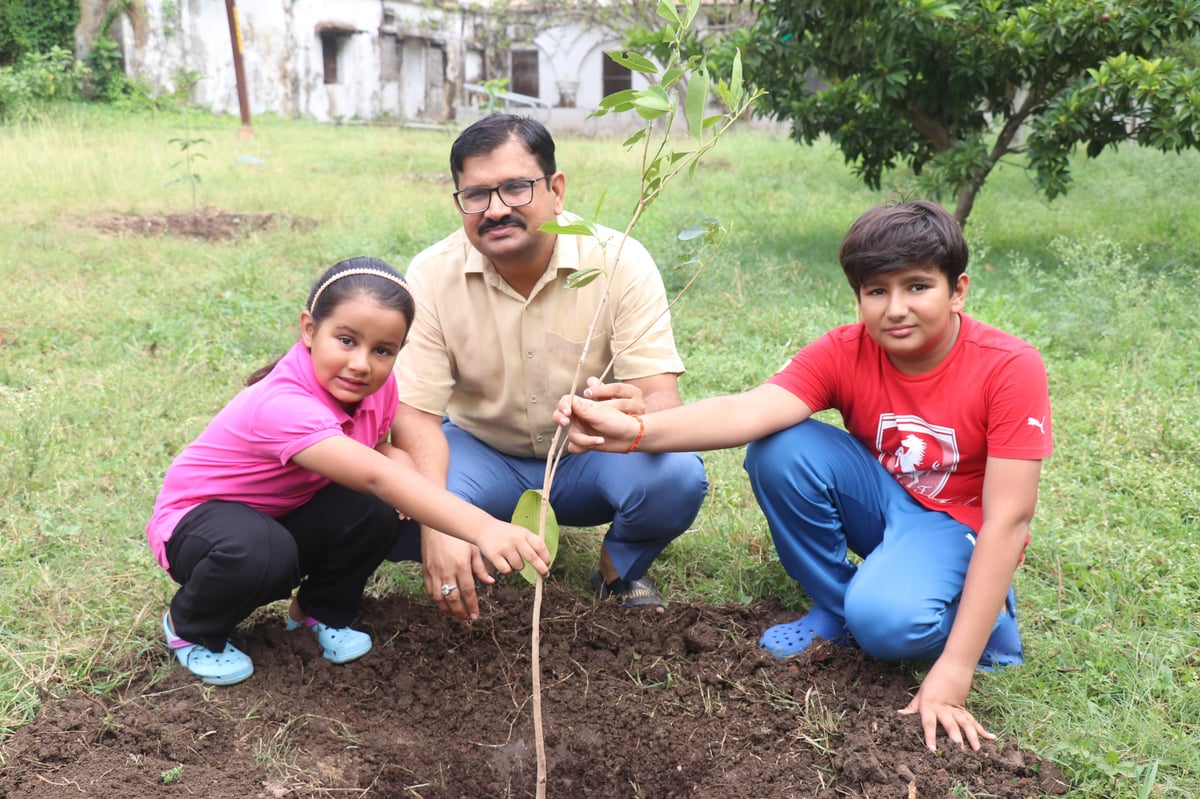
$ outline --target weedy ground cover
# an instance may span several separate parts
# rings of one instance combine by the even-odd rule
[[[182,119],[167,113],[139,118],[88,110],[0,134],[0,499],[0,736],[27,722],[47,694],[122,687],[138,654],[160,646],[157,625],[173,587],[148,553],[142,530],[168,462],[254,370],[294,341],[298,303],[320,269],[346,256],[370,254],[399,265],[458,225],[446,162],[453,133],[259,118],[253,141],[236,140],[236,119],[192,116],[190,135],[208,141],[200,206],[314,221],[311,227],[278,226],[223,243],[102,233],[92,223],[107,216],[188,211],[191,198],[171,183]],[[1200,542],[1200,388],[1194,347],[1200,339],[1195,253],[1200,251],[1200,158],[1126,150],[1074,163],[1075,190],[1050,206],[1037,199],[1022,172],[1004,168],[990,179],[967,228],[973,251],[968,313],[1025,337],[1043,351],[1050,375],[1057,452],[1046,464],[1034,539],[1016,582],[1029,662],[1025,667],[990,679],[972,695],[972,708],[995,731],[1058,762],[1073,781],[1077,799],[1122,795],[1179,796],[1200,794]],[[669,288],[685,284],[690,245],[675,234],[707,216],[732,229],[720,255],[674,310],[678,341],[689,370],[681,384],[687,399],[739,390],[765,380],[800,346],[833,325],[854,320],[854,300],[835,262],[839,240],[851,221],[869,206],[904,196],[902,185],[871,193],[858,184],[833,147],[799,147],[779,134],[736,130],[680,189],[652,207],[635,235],[657,256]],[[799,610],[806,598],[783,574],[742,472],[739,450],[708,454],[711,493],[692,531],[669,548],[653,573],[669,598],[746,602],[773,596]],[[559,136],[559,165],[568,175],[567,203],[605,224],[621,223],[640,164],[614,140]],[[553,579],[585,591],[594,543],[566,538]],[[415,568],[389,565],[380,570],[373,592],[421,591]]]

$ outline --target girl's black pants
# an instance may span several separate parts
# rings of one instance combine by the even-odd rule
[[[331,484],[316,493],[310,502],[283,517],[274,518],[238,502],[208,501],[183,516],[166,547],[170,576],[181,585],[170,605],[175,635],[219,653],[236,626],[259,607],[290,596],[298,585],[297,599],[301,611],[334,628],[349,626],[357,614],[366,582],[391,550],[406,538],[416,543],[399,547],[419,559],[419,525],[413,520],[400,520],[394,510],[376,497]]]

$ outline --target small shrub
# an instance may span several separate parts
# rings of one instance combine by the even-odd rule
[[[20,57],[13,67],[0,67],[0,122],[19,122],[28,121],[41,117],[52,102],[77,99],[80,95],[80,86],[84,71],[82,66],[76,62],[70,51],[56,46],[43,53],[28,53]]]

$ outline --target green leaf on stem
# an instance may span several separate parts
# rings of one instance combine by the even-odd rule
[[[716,218],[712,217],[705,217],[698,222],[682,229],[677,235],[677,240],[682,241],[689,241],[703,236],[708,238],[710,244],[715,242],[715,236],[721,229],[720,221]]]
[[[647,135],[647,129],[645,127],[637,129],[637,131],[622,143],[622,147],[628,148],[635,144]]]
[[[627,107],[632,105],[633,100],[637,97],[637,92],[632,89],[625,89],[613,93],[603,98],[599,104],[601,108],[615,110],[621,110],[621,106]]]
[[[705,66],[701,64],[691,77],[687,85],[685,105],[689,131],[698,139],[702,139],[704,111],[709,97],[709,77]]]
[[[539,523],[543,492],[539,489],[528,489],[521,496],[514,510],[512,520],[513,524],[524,528],[535,534],[539,534]],[[552,563],[557,553],[560,531],[558,523],[552,507],[547,504],[544,538]],[[528,563],[519,572],[530,584],[536,584],[537,572]]]
[[[600,268],[594,267],[578,270],[569,274],[566,279],[566,285],[568,289],[579,289],[589,284],[605,273]]]
[[[729,90],[730,94],[735,101],[739,101],[744,90],[743,81],[743,70],[741,54],[741,50],[737,49],[734,56],[729,85]]]
[[[637,97],[634,101],[634,108],[639,115],[648,120],[657,118],[669,113],[672,107],[671,102],[665,91],[659,85],[651,85],[645,89],[637,92]]]
[[[560,222],[556,220],[551,220],[541,225],[538,229],[539,231],[558,235],[582,235],[595,237],[596,233],[593,224],[585,220],[577,220],[565,223]]]
[[[664,72],[660,82],[661,86],[665,89],[668,89],[684,76],[685,72],[680,67],[671,67]]]
[[[658,70],[657,66],[647,58],[635,52],[607,51],[607,55],[615,62],[629,69],[640,73],[649,74],[656,74]]]

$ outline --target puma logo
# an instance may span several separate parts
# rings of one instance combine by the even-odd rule
[[[1037,427],[1042,434],[1045,435],[1044,424],[1044,418],[1040,421],[1032,417],[1028,417],[1027,422],[1029,426]]]

